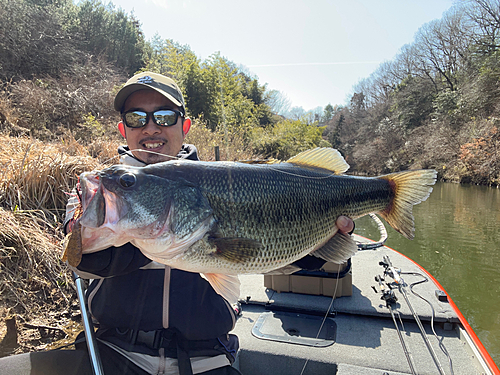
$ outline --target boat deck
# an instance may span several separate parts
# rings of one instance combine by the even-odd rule
[[[378,264],[386,254],[394,266],[404,272],[424,273],[416,264],[402,255],[386,247],[358,252],[352,259],[352,295],[338,298],[290,293],[279,293],[265,287],[263,275],[240,275],[242,313],[233,332],[239,336],[240,349],[237,365],[244,375],[257,374],[289,375],[296,374],[370,374],[391,375],[412,373],[399,336],[389,310],[381,298],[375,277],[383,274],[384,268]],[[398,301],[394,306],[397,321],[403,324],[402,335],[416,374],[452,374],[448,359],[439,346],[441,342],[451,356],[454,375],[488,374],[480,364],[480,358],[462,326],[458,317],[448,302],[439,301],[435,291],[440,288],[430,280],[415,286],[413,290],[432,303],[435,312],[434,327],[440,341],[432,334],[431,325],[432,310],[428,303],[417,297],[406,287],[408,299],[422,321],[429,342],[438,359],[438,365],[434,361],[408,306],[400,292],[395,290]],[[424,279],[420,276],[402,275],[407,285]],[[324,321],[327,311],[331,312]]]

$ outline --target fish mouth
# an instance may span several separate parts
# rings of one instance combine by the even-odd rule
[[[99,178],[97,174],[92,172],[84,172],[80,177],[80,186],[82,191],[81,200],[82,208],[84,212],[90,204],[90,203],[95,196],[98,190],[101,188]]]
[[[103,186],[102,182],[98,174],[93,172],[85,172],[80,177],[80,184],[82,192],[81,201],[83,214],[80,220],[82,225],[92,228],[98,228],[104,226],[108,226],[118,223],[120,215],[117,208],[117,197]]]

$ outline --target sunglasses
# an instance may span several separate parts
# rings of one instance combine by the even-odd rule
[[[123,113],[122,116],[123,121],[127,127],[132,128],[140,128],[144,126],[148,123],[150,116],[152,117],[154,123],[159,126],[167,127],[172,126],[176,124],[179,116],[184,117],[184,113],[176,110],[168,109],[161,109],[153,112],[149,112],[138,110],[132,110],[128,112]]]

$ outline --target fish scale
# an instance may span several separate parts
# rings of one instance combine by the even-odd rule
[[[334,235],[336,231],[335,222],[338,216],[345,215],[355,218],[386,207],[390,199],[390,190],[386,179],[375,182],[373,178],[359,178],[347,176],[334,176],[331,171],[311,168],[307,169],[284,163],[271,166],[238,164],[231,166],[230,179],[223,165],[215,165],[211,163],[191,163],[186,168],[183,178],[198,185],[211,206],[217,225],[217,237],[230,238],[246,238],[258,240],[262,245],[254,262],[246,263],[232,262],[231,258],[221,260],[217,254],[201,259],[194,251],[186,253],[175,262],[178,266],[185,262],[193,265],[198,264],[197,270],[206,269],[215,272],[226,260],[225,272],[237,274],[267,272],[279,265],[286,265],[302,257]]]

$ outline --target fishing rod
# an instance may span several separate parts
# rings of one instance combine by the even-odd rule
[[[77,294],[80,306],[81,311],[82,319],[88,350],[90,360],[94,375],[104,375],[104,371],[102,365],[98,348],[93,325],[91,319],[87,306],[84,289],[84,281],[73,271],[73,277],[76,287]]]
[[[375,277],[375,281],[378,282],[380,290],[382,294],[381,298],[386,302],[386,306],[389,310],[395,326],[397,332],[405,355],[411,371],[412,375],[417,375],[412,360],[401,331],[395,317],[393,306],[396,302],[397,298],[394,292],[390,287],[386,287],[383,282],[385,280],[379,275]],[[402,327],[402,320],[398,312]],[[377,292],[376,288],[374,292]]]
[[[433,306],[431,302],[413,290],[413,286],[424,283],[430,281],[427,277],[420,273],[414,272],[400,272],[404,275],[409,275],[418,276],[423,278],[423,280],[417,281],[409,285],[412,294],[421,299],[427,303],[431,309],[432,314],[431,317],[431,329],[435,338],[439,342],[439,346],[442,351],[448,359],[451,375],[454,375],[453,365],[452,360],[448,352],[441,339],[440,340],[435,331],[434,326],[435,311]]]
[[[434,350],[427,337],[427,335],[420,319],[413,308],[413,307],[409,300],[405,289],[406,285],[404,281],[400,276],[401,270],[394,267],[388,256],[384,256],[382,261],[378,263],[384,267],[384,274],[392,278],[397,285],[398,285],[398,289],[403,296],[418,326],[422,337],[440,374],[441,375],[446,375],[440,363]]]

